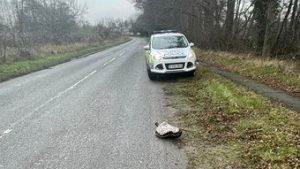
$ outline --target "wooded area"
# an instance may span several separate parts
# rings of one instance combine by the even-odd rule
[[[299,0],[135,0],[136,7],[143,10],[143,14],[139,17],[133,26],[133,31],[140,32],[145,35],[149,35],[153,30],[170,29],[176,29],[186,34],[190,40],[197,43],[198,47],[225,50],[244,51],[253,51],[260,55],[268,57],[284,56],[290,58],[299,58],[300,52],[300,4]]]
[[[105,20],[101,21],[96,25],[91,25],[86,21],[81,18],[87,9],[75,0],[0,0],[0,63],[4,63],[9,60],[12,61],[19,59],[34,57],[36,49],[42,46],[49,45],[63,45],[81,42],[83,43],[100,42],[106,39],[115,37],[121,35],[124,29],[128,29],[128,22],[120,20]]]

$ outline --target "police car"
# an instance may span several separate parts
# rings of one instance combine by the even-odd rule
[[[167,30],[165,31],[157,31],[153,33],[150,39],[149,45],[144,46],[146,59],[148,76],[149,76],[150,80],[154,80],[158,75],[167,74],[181,74],[183,73],[188,75],[193,76],[196,69],[196,55],[192,48],[194,45],[193,43],[189,43],[186,37],[181,33],[175,31],[171,31]]]

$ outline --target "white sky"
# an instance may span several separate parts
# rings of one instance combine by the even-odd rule
[[[137,15],[137,12],[130,0],[79,0],[80,3],[85,4],[86,4],[87,10],[85,15],[85,19],[89,21],[90,23],[94,24],[99,21],[103,19],[110,18],[119,19],[117,18],[123,19],[127,19],[133,17]]]

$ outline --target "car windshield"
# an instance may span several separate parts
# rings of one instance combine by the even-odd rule
[[[188,47],[188,43],[185,37],[183,36],[163,36],[159,37],[154,37],[152,41],[152,47],[155,49],[162,49],[179,48],[183,48]]]

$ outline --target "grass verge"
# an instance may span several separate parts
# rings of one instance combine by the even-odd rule
[[[261,58],[255,57],[250,55],[236,54],[225,52],[204,51],[198,49],[197,52],[199,60],[203,61],[233,72],[236,72],[244,76],[251,77],[251,78],[267,84],[273,87],[282,89],[291,93],[295,95],[300,96],[300,71],[299,67],[300,63],[296,61],[291,60],[291,61],[266,58]]]
[[[48,68],[55,65],[70,61],[71,59],[81,57],[88,54],[95,52],[98,52],[105,49],[122,44],[123,43],[130,41],[130,37],[123,37],[116,39],[107,41],[103,44],[95,45],[87,47],[85,47],[75,50],[57,54],[38,57],[36,59],[30,60],[19,61],[11,63],[5,64],[0,64],[0,81],[4,81],[9,79],[23,75],[36,71]]]
[[[193,79],[185,79],[181,80],[177,83],[171,84],[165,88],[166,95],[171,104],[178,112],[178,125],[186,130],[183,142],[188,153],[188,166],[190,169],[203,168],[273,168],[284,168],[300,168],[300,119],[299,114],[277,103],[271,101],[242,87],[237,85],[230,81],[210,72],[205,69],[201,68]]]

